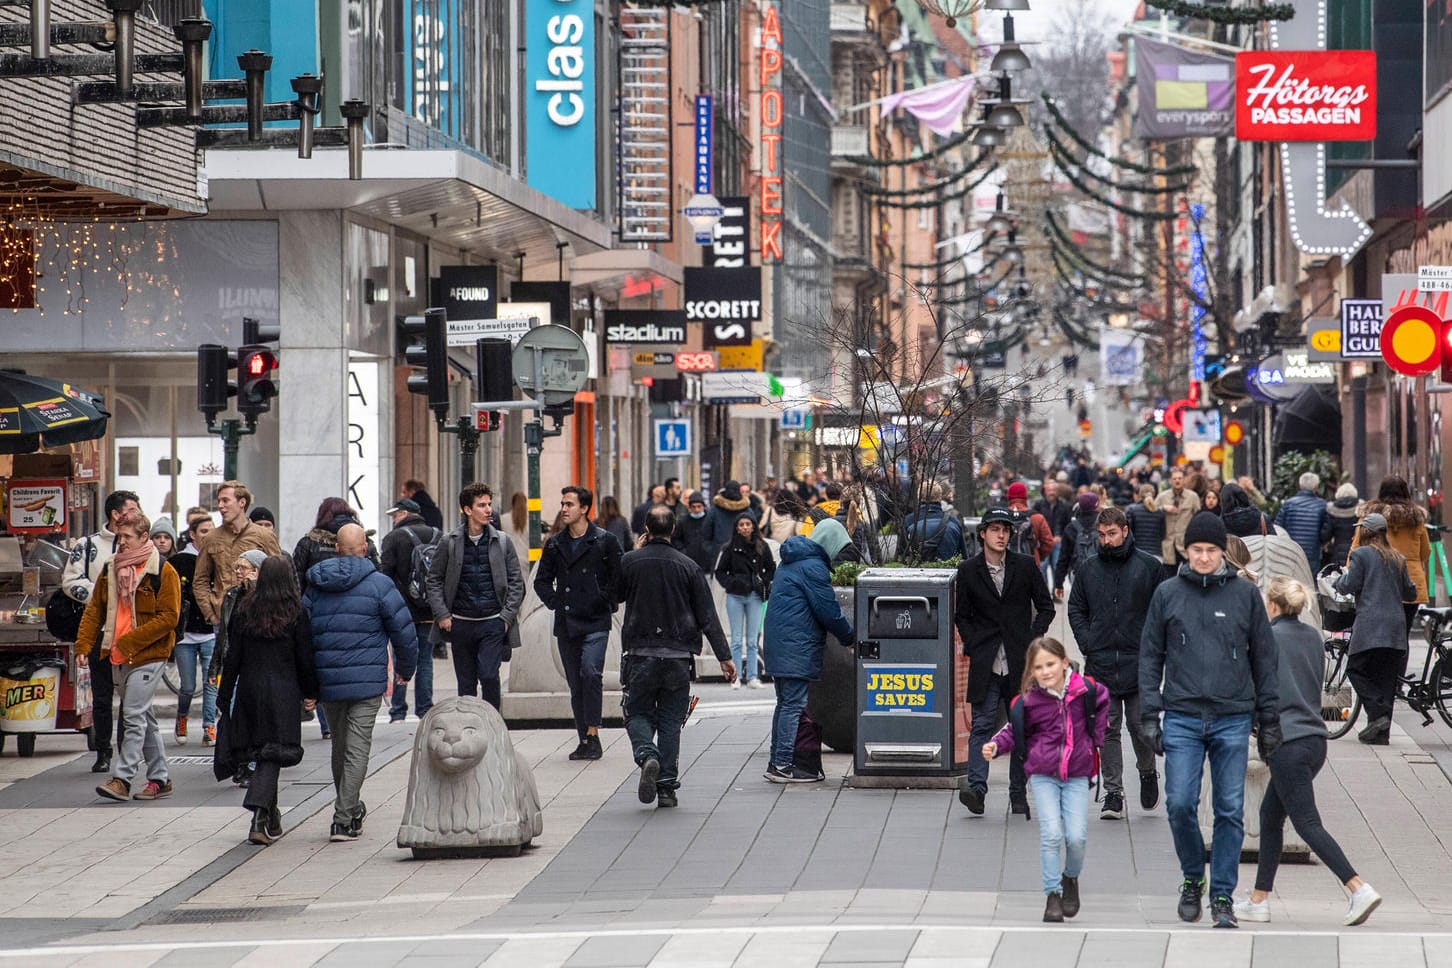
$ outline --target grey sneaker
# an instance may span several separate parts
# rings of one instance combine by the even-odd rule
[[[1351,897],[1343,923],[1348,926],[1361,925],[1382,902],[1382,897],[1368,884],[1364,884]]]
[[[660,773],[661,766],[659,760],[653,757],[647,759],[642,765],[638,785],[638,798],[641,803],[648,804],[655,802],[657,795],[657,783]]]

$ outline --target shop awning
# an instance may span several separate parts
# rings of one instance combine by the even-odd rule
[[[1342,445],[1341,432],[1341,414],[1334,387],[1326,385],[1308,385],[1301,390],[1294,399],[1278,407],[1272,430],[1272,442],[1275,453],[1326,451],[1339,454]]]
[[[525,253],[526,277],[554,279],[562,243],[569,259],[611,248],[611,228],[590,214],[571,209],[469,153],[455,150],[365,150],[362,180],[348,179],[346,151],[318,149],[307,161],[287,150],[207,150],[205,165],[212,214],[236,211],[342,210],[390,224],[471,253],[480,260],[513,265],[519,252]]]

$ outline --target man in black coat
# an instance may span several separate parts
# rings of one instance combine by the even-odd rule
[[[421,519],[430,526],[436,528],[443,529],[443,514],[421,481],[414,479],[406,480],[401,489],[401,497],[412,501],[418,505]]]
[[[1110,710],[1101,758],[1101,772],[1104,788],[1100,819],[1123,819],[1124,797],[1121,728],[1127,721],[1140,779],[1140,800],[1143,810],[1152,810],[1158,802],[1159,794],[1155,754],[1142,733],[1138,673],[1141,634],[1152,597],[1164,574],[1160,561],[1136,547],[1124,512],[1115,506],[1101,510],[1097,516],[1098,553],[1080,566],[1070,590],[1067,618],[1085,662],[1085,672],[1103,684],[1110,694]]]
[[[692,491],[686,499],[687,514],[677,518],[675,531],[672,540],[672,546],[690,558],[709,575],[713,572],[719,555],[719,547],[710,545],[706,537],[706,530],[709,517],[704,496],[700,491]]]
[[[624,714],[635,761],[641,768],[637,791],[640,802],[668,808],[677,806],[679,737],[689,710],[691,670],[703,636],[709,641],[727,682],[733,681],[737,672],[704,573],[688,558],[669,545],[675,517],[667,506],[651,508],[645,519],[646,545],[623,557],[619,598],[626,606],[621,640],[626,657]]]
[[[593,492],[584,486],[570,485],[562,488],[559,517],[564,528],[545,543],[532,585],[544,605],[554,612],[553,632],[568,685],[579,744],[569,756],[570,760],[599,760],[604,754],[598,735],[602,717],[604,662],[613,615],[617,605],[617,589],[623,552],[615,536],[592,523],[588,516],[593,504]]]
[[[1004,507],[987,510],[977,528],[984,549],[958,566],[955,623],[971,665],[966,697],[972,708],[971,750],[980,749],[998,728],[998,713],[1019,691],[1028,643],[1048,631],[1054,616],[1054,603],[1046,582],[1032,556],[1007,551],[1014,525],[1013,515]],[[984,813],[988,771],[988,761],[972,755],[958,798],[975,815]],[[1010,760],[1010,801],[1012,812],[1029,817],[1023,751],[1015,749]]]
[[[436,543],[442,533],[422,518],[420,505],[410,499],[399,499],[387,512],[393,522],[393,528],[382,540],[380,547],[380,571],[392,581],[403,597],[413,619],[419,645],[419,658],[415,690],[415,713],[421,720],[433,704],[433,677],[432,656],[428,650],[433,620],[426,598],[426,590],[421,588],[422,600],[411,597],[409,589],[413,568],[414,548]],[[403,722],[407,714],[407,685],[393,687],[390,705],[390,723]]]

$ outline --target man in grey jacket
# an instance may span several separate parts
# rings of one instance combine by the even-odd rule
[[[517,620],[526,589],[512,540],[492,526],[492,491],[486,484],[473,483],[460,490],[459,505],[466,522],[441,538],[430,566],[427,584],[428,603],[434,618],[434,638],[451,642],[459,695],[481,696],[498,709],[501,705],[500,667],[519,643]]]
[[[1255,715],[1261,757],[1267,760],[1280,743],[1275,646],[1267,614],[1256,585],[1241,578],[1223,559],[1228,535],[1223,521],[1211,511],[1196,513],[1183,534],[1187,561],[1174,577],[1160,584],[1152,597],[1141,640],[1139,674],[1143,735],[1155,752],[1165,756],[1165,798],[1172,837],[1184,876],[1178,910],[1181,920],[1199,921],[1205,884],[1205,847],[1198,821],[1202,771],[1209,760],[1215,817],[1210,864],[1211,904],[1215,927],[1238,927],[1232,902],[1244,833],[1243,812],[1248,740]]]

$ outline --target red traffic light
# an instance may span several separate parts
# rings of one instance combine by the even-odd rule
[[[259,351],[249,356],[246,361],[248,376],[255,377],[265,376],[270,371],[277,368],[278,364],[276,358],[270,351]]]

